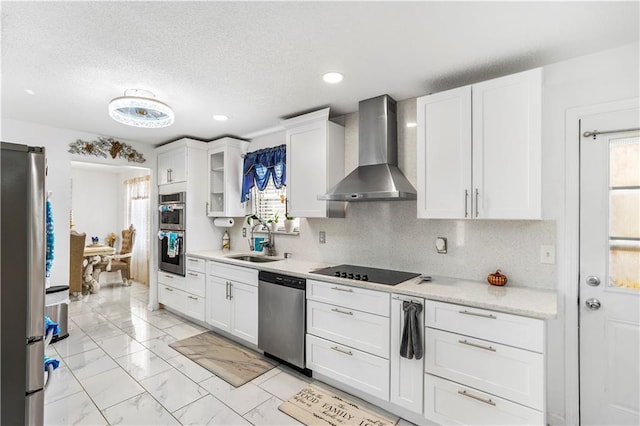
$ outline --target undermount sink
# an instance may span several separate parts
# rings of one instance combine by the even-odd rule
[[[261,263],[271,262],[281,260],[281,259],[274,258],[270,258],[265,256],[243,255],[230,255],[225,257],[232,259],[246,261],[248,262]]]

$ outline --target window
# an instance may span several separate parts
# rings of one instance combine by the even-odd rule
[[[277,230],[284,230],[284,222],[286,215],[286,186],[277,189],[271,180],[263,191],[259,191],[256,186],[252,189],[253,211],[255,215],[266,221],[274,219],[277,214],[278,220]],[[299,230],[299,220],[297,217],[294,222],[294,229]]]

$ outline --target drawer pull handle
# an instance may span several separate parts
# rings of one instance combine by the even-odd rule
[[[471,398],[490,405],[492,406],[496,406],[496,403],[494,402],[490,399],[486,399],[469,393],[465,390],[460,390],[459,389],[458,394]]]
[[[200,276],[199,275],[195,273],[189,272],[188,274],[191,276],[196,277]]]
[[[330,310],[333,310],[331,311],[335,312],[348,315],[353,315],[353,312],[349,311],[345,311],[335,308],[334,308]]]
[[[478,348],[491,351],[496,353],[496,349],[490,346],[486,346],[471,342],[469,342],[466,340],[458,340],[459,343]]]
[[[336,351],[347,355],[351,356],[354,354],[350,351],[346,351],[342,349],[338,348],[340,347],[334,346],[336,347],[331,347],[331,349]]]
[[[190,295],[188,295],[188,298],[195,300],[198,300],[198,298]]]
[[[340,291],[349,292],[353,292],[353,289],[347,288],[348,289],[336,287],[332,287],[331,289]]]
[[[165,286],[165,290],[173,292],[174,290],[172,288],[166,287]]]
[[[187,260],[191,262],[199,262],[199,260],[197,259],[188,258]]]
[[[490,314],[485,314],[467,311],[465,310],[461,311],[458,312],[461,314],[470,315],[475,316],[492,319],[496,319],[498,318],[494,315]]]
[[[165,275],[167,274],[164,275],[166,278],[173,279],[175,278],[171,275]]]

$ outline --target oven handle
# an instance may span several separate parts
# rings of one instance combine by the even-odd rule
[[[177,210],[182,210],[185,208],[184,204],[163,204],[159,205],[158,210],[161,212],[169,212]]]
[[[168,237],[169,233],[174,233],[178,235],[178,237],[183,238],[184,238],[184,232],[182,231],[169,231],[159,230],[157,235],[158,239],[162,240],[163,239],[167,237]]]

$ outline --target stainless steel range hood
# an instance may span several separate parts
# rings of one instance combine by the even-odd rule
[[[359,158],[358,167],[325,194],[317,196],[319,200],[343,201],[407,200],[416,199],[416,191],[397,166],[397,133],[396,102],[389,95],[384,95],[359,102]]]

